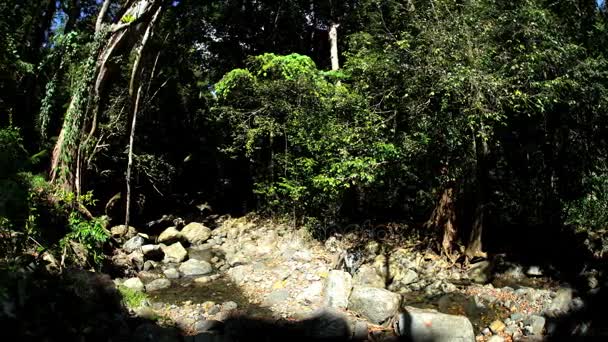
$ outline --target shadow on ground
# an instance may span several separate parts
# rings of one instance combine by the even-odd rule
[[[487,245],[490,254],[507,253],[509,260],[521,265],[526,269],[531,266],[537,266],[542,269],[544,274],[558,281],[562,287],[571,288],[573,299],[564,307],[564,311],[546,315],[546,341],[562,341],[597,340],[608,341],[608,316],[606,312],[608,305],[607,281],[608,267],[606,258],[597,258],[590,251],[598,246],[590,248],[588,236],[584,234],[576,234],[569,227],[523,226],[521,227],[504,227],[501,231],[495,232]]]
[[[172,341],[179,337],[180,330],[171,326],[160,326],[157,321],[132,317],[123,305],[121,295],[108,275],[79,270],[66,270],[60,275],[40,270],[28,271],[3,268],[0,271],[0,301],[2,305],[0,313],[1,326],[5,327],[14,341],[149,341]]]

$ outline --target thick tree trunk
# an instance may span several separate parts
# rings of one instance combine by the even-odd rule
[[[331,66],[332,70],[337,70],[341,67],[339,65],[338,52],[338,38],[337,29],[339,26],[339,24],[331,21],[329,29],[329,36],[330,52]]]
[[[429,219],[425,224],[426,228],[435,229],[442,232],[442,238],[441,247],[442,251],[448,258],[452,259],[454,250],[454,246],[457,236],[458,231],[456,223],[455,194],[454,186],[448,186],[443,191]]]

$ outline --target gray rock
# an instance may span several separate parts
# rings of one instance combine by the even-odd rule
[[[158,242],[168,244],[183,240],[184,238],[181,232],[180,232],[174,227],[170,227],[166,229],[158,236]]]
[[[186,240],[191,244],[199,244],[203,243],[208,240],[211,235],[211,229],[207,227],[200,223],[195,222],[191,222],[182,229],[181,233]]]
[[[149,271],[155,269],[157,266],[158,268],[158,263],[154,261],[150,260],[148,260],[144,262],[143,269],[145,271]]]
[[[413,283],[417,281],[419,276],[418,275],[416,272],[410,269],[408,269],[403,275],[399,280],[398,278],[399,283],[403,284],[404,285],[408,285]]]
[[[324,303],[329,308],[346,309],[348,305],[348,300],[353,286],[352,281],[352,276],[347,272],[336,270],[331,270],[327,278],[324,293]]]
[[[248,278],[251,273],[252,266],[248,265],[239,265],[232,268],[227,271],[227,275],[233,280],[235,284],[240,285],[242,285]]]
[[[132,265],[136,267],[138,270],[142,270],[144,266],[144,256],[140,249],[136,250],[135,250],[128,255],[128,257]]]
[[[524,317],[525,316],[521,313],[513,313],[512,315],[511,313],[510,319],[515,322],[517,322],[523,319]]]
[[[200,260],[192,259],[188,259],[190,260],[186,261],[179,266],[179,271],[183,274],[187,276],[193,276],[204,275],[212,272],[213,270],[212,266],[208,262]]]
[[[488,283],[491,279],[492,267],[493,265],[488,261],[482,261],[471,265],[471,268],[467,272],[467,274],[471,280],[477,283],[484,284]]]
[[[180,275],[177,269],[173,268],[168,268],[163,271],[164,275],[169,279],[176,279],[180,277]]]
[[[348,309],[358,313],[362,315],[374,323],[379,324],[383,322],[388,318],[396,314],[399,309],[401,301],[401,295],[379,288],[360,286],[355,286],[353,289],[349,299]]]
[[[221,330],[222,324],[222,323],[216,320],[200,320],[202,321],[197,321],[194,325],[194,330],[198,333],[200,333],[212,331]],[[212,341],[214,340],[209,340]]]
[[[130,253],[139,248],[141,248],[144,243],[144,238],[140,236],[135,236],[124,243],[123,248],[125,252]]]
[[[233,301],[227,301],[229,302],[224,302],[221,307],[222,307],[222,311],[229,311],[236,310],[238,307],[237,303]]]
[[[146,260],[154,260],[159,261],[163,259],[164,257],[164,253],[159,245],[158,245],[149,244],[141,246],[141,248],[142,252]]]
[[[133,277],[133,278],[128,279],[123,282],[122,285],[128,288],[138,291],[143,291],[144,289],[144,285],[142,281],[138,278],[137,277]]]
[[[528,332],[532,335],[536,335],[538,336],[542,335],[545,325],[546,321],[544,317],[536,315],[532,315],[525,320],[525,324],[529,326]]]
[[[283,303],[284,302],[289,299],[289,292],[285,289],[280,289],[272,292],[267,295],[265,299],[265,304],[270,306]]]
[[[566,313],[569,309],[572,302],[573,296],[572,289],[568,288],[562,288],[557,291],[556,295],[548,309],[546,311],[547,314],[552,315],[558,315]]]
[[[160,245],[164,253],[165,253],[164,262],[181,262],[186,259],[188,254],[185,248],[181,244],[179,241],[171,245],[163,247],[165,245]]]
[[[146,285],[145,288],[147,292],[151,292],[167,288],[171,286],[171,281],[165,278],[162,278],[154,280]]]
[[[519,331],[519,329],[517,325],[515,325],[511,324],[513,325],[509,325],[505,328],[504,332],[509,335],[513,335]]]
[[[479,318],[486,310],[486,306],[483,304],[478,296],[473,296],[475,297],[470,297],[467,301],[464,307],[465,312],[468,317],[470,317]]]
[[[395,324],[395,330],[399,335],[407,338],[412,341],[454,342],[475,342],[475,337],[473,327],[469,319],[463,316],[450,315],[439,313],[433,310],[427,310],[407,307],[405,313],[400,313]]]
[[[353,283],[357,285],[374,287],[381,288],[385,288],[385,279],[380,276],[376,271],[376,269],[369,265],[362,265],[357,271],[353,277]]]

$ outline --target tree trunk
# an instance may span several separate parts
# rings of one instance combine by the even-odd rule
[[[455,192],[454,187],[450,185],[444,189],[429,219],[424,226],[431,229],[435,229],[442,232],[442,238],[441,247],[442,251],[448,258],[452,259],[454,250],[454,246],[458,231],[456,223],[456,211],[454,201]]]
[[[131,176],[133,153],[133,149],[136,126],[137,116],[140,109],[140,105],[143,85],[140,80],[143,76],[142,63],[141,65],[142,57],[145,52],[146,45],[153,34],[154,25],[160,14],[162,7],[159,7],[147,27],[141,43],[138,49],[131,76],[129,91],[131,96],[135,95],[132,118],[128,152],[128,161],[126,173],[126,199],[125,220],[125,224],[128,228],[130,217],[131,191],[131,183],[130,185]],[[135,93],[135,87],[137,87],[137,91]]]
[[[339,26],[339,24],[334,22],[330,22],[329,35],[330,52],[331,66],[332,70],[337,70],[341,67],[339,65],[338,52],[338,45],[337,47],[338,41],[337,29]]]
[[[97,125],[97,114],[101,107],[103,91],[106,88],[109,74],[108,61],[119,54],[128,54],[137,41],[136,37],[146,28],[150,26],[150,22],[161,7],[163,0],[139,0],[127,2],[127,8],[123,8],[120,12],[132,15],[136,19],[128,23],[121,23],[110,25],[106,36],[96,32],[96,41],[99,47],[94,49],[92,53],[96,58],[89,60],[85,70],[90,70],[78,80],[77,92],[73,95],[64,119],[63,125],[52,155],[51,163],[50,178],[52,182],[58,183],[66,190],[79,192],[80,186],[84,179],[83,165],[90,151],[89,140],[95,133]],[[107,10],[105,2],[98,16],[97,23],[103,23],[103,18]]]
[[[466,255],[469,260],[475,257],[482,257],[486,259],[487,255],[482,248],[482,238],[487,200],[488,173],[487,160],[489,154],[489,150],[487,142],[484,138],[478,137],[480,138],[476,138],[475,149],[477,158],[476,169],[477,191],[476,198],[477,196],[473,223],[466,250]]]

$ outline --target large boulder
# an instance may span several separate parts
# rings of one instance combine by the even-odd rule
[[[146,285],[145,286],[146,291],[149,292],[157,291],[163,289],[170,287],[171,283],[172,282],[168,279],[164,278],[160,278],[152,281]]]
[[[180,241],[182,241],[184,238],[181,232],[176,229],[176,227],[170,227],[166,229],[158,236],[158,242],[168,244]]]
[[[185,248],[181,244],[179,241],[169,246],[160,245],[165,255],[163,262],[181,262],[186,259],[188,254]]]
[[[352,276],[346,272],[338,270],[331,270],[327,278],[324,295],[324,303],[328,308],[345,309],[348,305],[348,301],[352,288]]]
[[[349,299],[348,309],[358,313],[362,315],[372,322],[378,324],[382,323],[388,318],[396,314],[399,310],[401,302],[401,295],[379,288],[363,286],[355,286],[353,289]]]
[[[179,271],[186,276],[193,276],[204,275],[212,272],[213,270],[212,266],[208,262],[200,260],[193,259],[189,259],[189,260],[183,263],[179,267]]]
[[[137,277],[133,277],[124,281],[122,285],[133,290],[140,291],[140,292],[144,290],[144,285],[142,281]]]
[[[362,265],[357,271],[353,277],[353,282],[357,285],[374,287],[381,288],[385,288],[385,279],[379,275],[375,268],[369,265]]]
[[[429,310],[407,307],[405,311],[399,314],[398,318],[395,322],[395,331],[401,336],[410,341],[417,342],[422,341],[445,342],[475,342],[475,335],[472,324],[467,317],[444,314],[433,310]]]
[[[200,223],[195,222],[191,222],[182,229],[181,233],[186,240],[191,244],[199,244],[203,243],[208,240],[211,235],[211,229],[207,227]]]

